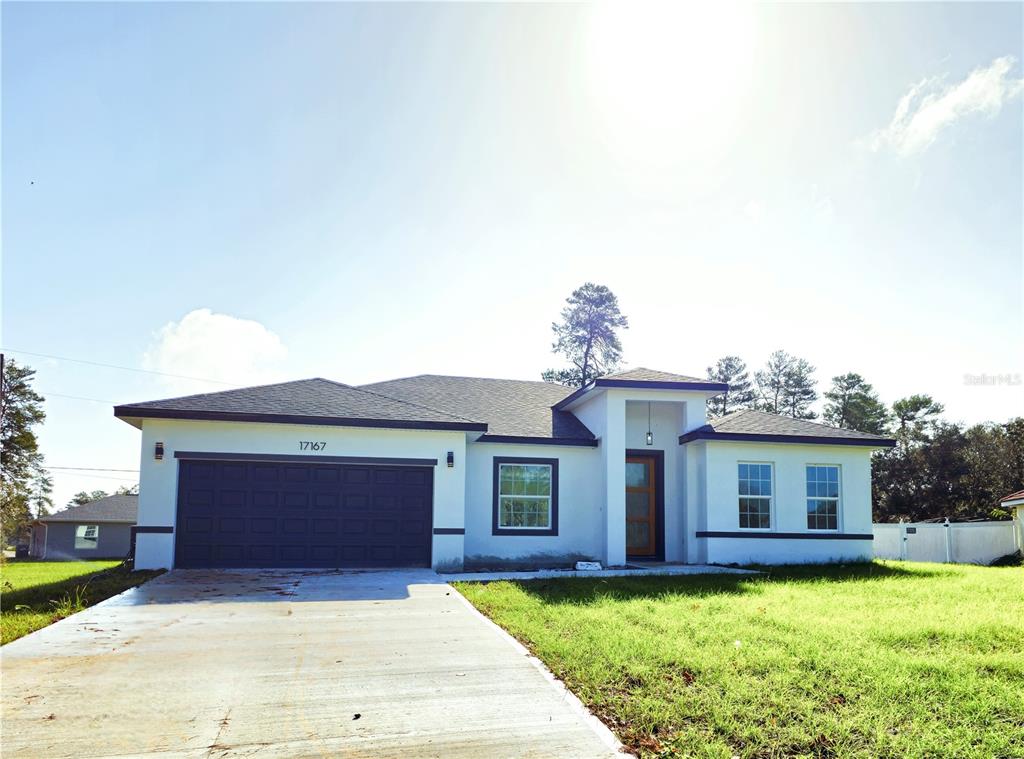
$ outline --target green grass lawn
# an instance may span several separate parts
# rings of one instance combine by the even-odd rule
[[[5,644],[82,609],[142,583],[160,573],[152,571],[129,572],[123,569],[115,569],[120,561],[82,561],[54,562],[23,560],[7,560],[0,567],[0,643]]]
[[[734,575],[536,580],[527,582],[459,583],[457,588],[481,610],[525,644],[616,732],[625,745],[644,756],[747,757],[1024,757],[1024,569],[925,564],[875,563],[862,565],[775,569],[760,577]]]

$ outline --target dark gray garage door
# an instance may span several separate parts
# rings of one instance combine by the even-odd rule
[[[176,567],[353,567],[430,566],[431,554],[433,469],[426,467],[260,461],[184,460],[180,461],[176,537]]]

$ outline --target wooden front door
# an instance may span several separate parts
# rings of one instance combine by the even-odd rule
[[[656,459],[653,457],[627,456],[626,463],[626,551],[628,556],[656,556]]]

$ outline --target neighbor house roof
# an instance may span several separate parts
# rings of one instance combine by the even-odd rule
[[[68,508],[57,513],[39,518],[39,522],[120,522],[133,524],[137,522],[138,504],[138,495],[112,495],[80,505]]]
[[[117,406],[114,415],[131,422],[147,418],[264,422],[346,426],[383,427],[387,428],[486,431],[487,423],[474,419],[321,378],[296,381]]]
[[[1000,502],[1003,505],[1016,505],[1019,503],[1024,503],[1024,489],[1010,494],[1001,499]]]
[[[882,436],[846,429],[833,427],[809,421],[753,410],[740,410],[711,421],[707,424],[679,437],[680,444],[697,440],[726,440],[756,442],[793,442],[891,447],[896,444],[894,440]]]
[[[362,385],[362,389],[444,410],[450,413],[484,421],[488,424],[487,434],[480,438],[481,442],[499,442],[509,438],[524,439],[533,438],[546,442],[557,440],[567,444],[596,445],[596,440],[590,430],[571,413],[552,409],[554,405],[571,393],[570,388],[542,381],[514,380],[434,375],[420,375],[411,377]]]

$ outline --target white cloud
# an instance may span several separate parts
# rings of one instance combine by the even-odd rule
[[[257,385],[284,379],[284,361],[288,352],[279,337],[259,322],[216,313],[204,308],[191,311],[178,321],[169,322],[156,333],[152,343],[143,356],[143,366],[148,370],[239,385]],[[228,389],[226,385],[172,377],[160,377],[170,392],[184,394]]]
[[[743,208],[743,214],[751,221],[755,223],[763,222],[766,217],[767,212],[765,206],[759,200],[749,200]]]
[[[933,144],[942,131],[964,117],[976,114],[992,118],[999,113],[1003,105],[1022,92],[1024,80],[1008,76],[1016,61],[1011,55],[995,59],[989,66],[976,68],[963,80],[951,85],[945,85],[945,76],[929,78],[915,85],[901,98],[891,122],[887,127],[877,130],[865,140],[866,146],[874,152],[889,149],[903,156],[921,152]]]

